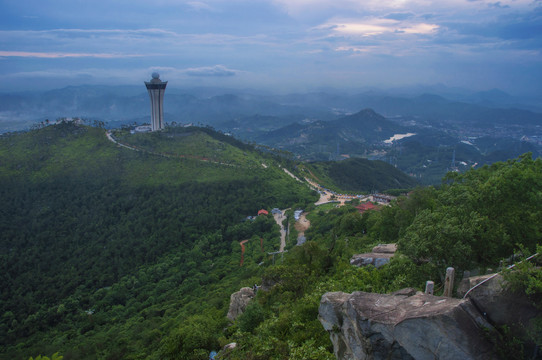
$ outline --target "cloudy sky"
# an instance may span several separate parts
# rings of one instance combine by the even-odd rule
[[[84,84],[141,84],[155,70],[173,86],[208,86],[260,88],[288,92],[330,87],[352,89],[370,86],[391,87],[419,84],[443,84],[477,90],[499,88],[514,94],[542,94],[542,0],[220,0],[46,0],[1,0],[0,8],[0,91],[52,88]]]

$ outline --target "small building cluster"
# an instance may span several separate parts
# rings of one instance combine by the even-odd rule
[[[246,221],[253,221],[259,216],[264,215],[268,215],[269,213],[268,211],[264,209],[260,209],[257,213],[257,215],[255,216],[248,216],[243,220]]]
[[[373,197],[373,201],[380,203],[384,203],[387,204],[391,203],[392,200],[396,199],[396,197],[390,195],[380,194],[373,194],[372,197]]]
[[[135,127],[132,131],[131,129],[130,133],[132,134],[136,133],[140,133],[151,132],[152,130],[151,126],[149,125],[143,125]]]

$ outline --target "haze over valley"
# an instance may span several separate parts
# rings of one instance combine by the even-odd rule
[[[167,124],[210,126],[244,141],[252,142],[289,152],[299,160],[310,161],[342,160],[356,157],[382,160],[395,166],[425,184],[437,184],[447,171],[462,170],[515,157],[526,152],[531,152],[536,156],[540,153],[542,144],[542,113],[536,101],[514,97],[498,90],[474,93],[441,87],[435,88],[369,91],[352,94],[338,91],[276,95],[254,90],[239,90],[215,88],[168,89],[164,101],[164,118]],[[149,124],[149,111],[148,96],[141,87],[85,86],[74,86],[51,91],[0,95],[2,131],[17,131],[61,118],[81,118],[91,121],[103,121],[108,128]],[[396,134],[415,134],[392,142],[386,141]],[[439,90],[443,95],[416,93],[424,90]]]

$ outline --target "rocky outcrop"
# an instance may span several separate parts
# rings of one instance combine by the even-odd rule
[[[506,282],[501,275],[493,274],[471,277],[462,280],[457,290],[457,296],[462,297],[468,292],[467,298],[472,302],[487,319],[491,323],[495,326],[501,326],[506,325],[516,337],[522,340],[526,349],[529,350],[535,346],[528,334],[534,330],[534,318],[540,314],[540,310],[534,305],[537,301],[539,304],[542,299],[531,299],[523,292],[514,292],[508,289]]]
[[[397,250],[397,245],[392,243],[393,244],[380,244],[374,247],[373,246],[372,252],[375,253],[385,253],[394,254]]]
[[[229,310],[227,316],[229,320],[233,321],[240,315],[244,312],[249,302],[254,298],[255,294],[254,290],[248,287],[244,287],[239,291],[231,295],[230,299],[230,303]]]
[[[365,266],[372,265],[378,268],[383,265],[389,263],[390,260],[394,255],[397,249],[396,244],[381,244],[374,247],[370,253],[359,254],[353,255],[350,261],[350,264],[356,266]]]
[[[229,359],[228,358],[229,356],[232,351],[234,351],[237,347],[237,343],[233,342],[235,343],[230,343],[224,346],[220,352],[216,355],[215,360]]]
[[[340,292],[323,294],[319,310],[319,320],[329,333],[337,359],[493,359],[497,358],[491,345],[482,334],[483,329],[492,329],[492,327],[468,300],[438,297],[417,292],[411,289],[406,289],[400,292],[390,295],[360,292],[349,294]]]

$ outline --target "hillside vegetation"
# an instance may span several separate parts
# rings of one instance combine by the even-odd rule
[[[363,192],[384,191],[390,189],[401,189],[412,188],[417,185],[417,181],[389,164],[381,161],[372,161],[360,158],[354,158],[336,162],[317,162],[306,165],[317,178],[327,187],[333,189],[340,189],[345,192]]]
[[[27,133],[0,137],[0,255],[1,287],[0,358],[8,359],[59,353],[66,359],[208,359],[210,352],[234,341],[238,346],[221,359],[287,360],[333,359],[332,344],[317,317],[321,296],[328,291],[365,291],[388,293],[408,286],[422,290],[426,280],[434,280],[437,295],[441,293],[443,275],[448,266],[456,267],[458,280],[464,270],[479,271],[506,265],[513,254],[529,255],[542,249],[542,160],[528,155],[461,174],[450,173],[439,188],[419,188],[380,210],[361,214],[350,204],[340,208],[314,207],[317,196],[278,167],[292,164],[283,159],[264,155],[206,128],[170,129],[158,134],[116,134],[118,139],[137,147],[139,151],[122,148],[105,139],[104,130],[62,123]],[[242,221],[262,208],[305,208],[311,227],[304,232],[308,242],[299,247],[290,238],[285,256],[274,259],[265,253],[278,250],[279,228],[271,216],[261,216],[253,221]],[[400,251],[388,264],[378,269],[352,267],[348,261],[353,254],[369,251],[375,244],[397,242]],[[244,286],[267,285],[233,324],[226,319],[230,295]],[[539,305],[542,294],[542,274],[539,268],[526,265],[513,282]],[[503,347],[503,358],[523,358],[522,349],[505,330],[496,345]],[[540,326],[532,332],[532,342],[542,346]],[[241,240],[247,240],[243,266],[240,266]],[[289,210],[287,222],[294,222]],[[209,151],[202,141],[216,151]]]
[[[256,300],[227,332],[230,336],[229,341],[237,341],[238,347],[225,359],[334,359],[329,336],[317,319],[320,300],[324,293],[335,291],[349,292],[359,291],[389,293],[409,286],[423,291],[427,279],[435,282],[436,295],[442,295],[444,275],[447,267],[455,267],[459,280],[464,270],[482,272],[489,267],[495,269],[542,250],[541,234],[542,230],[542,159],[534,160],[527,154],[520,158],[470,171],[463,175],[451,174],[440,189],[430,188],[417,188],[408,198],[403,197],[379,212],[368,211],[362,215],[350,206],[324,211],[317,208],[310,215],[311,227],[305,234],[308,241],[287,254],[283,264],[266,269],[262,281],[267,284],[274,284],[270,291],[259,291]],[[542,271],[533,265],[542,264],[540,255],[534,264],[522,263],[519,270],[507,277],[517,290],[529,294],[531,301],[540,308],[542,296]],[[359,268],[350,265],[349,260],[353,254],[367,252],[376,244],[398,242],[399,252],[388,264],[376,269],[372,267]],[[515,334],[504,328],[494,344],[504,359],[525,359],[533,354],[527,350],[527,344],[518,341]],[[542,315],[529,330],[529,343],[542,345]],[[512,260],[506,260],[514,254],[519,254]]]
[[[227,309],[229,294],[259,271],[255,263],[264,260],[264,255],[247,243],[248,253],[258,255],[239,267],[241,239],[264,238],[264,251],[276,251],[280,245],[277,226],[271,218],[242,223],[246,216],[255,215],[260,208],[284,207],[317,199],[307,187],[299,184],[277,167],[280,160],[260,155],[250,148],[238,148],[233,141],[220,142],[221,135],[206,129],[190,128],[190,135],[177,138],[179,150],[192,149],[193,158],[161,156],[119,147],[107,140],[103,129],[65,123],[22,134],[5,135],[0,138],[0,228],[1,313],[0,342],[2,358],[21,358],[60,351],[67,359],[96,358],[121,359],[153,356],[160,359],[159,349],[170,330],[191,313],[205,313],[212,318],[223,318]],[[163,146],[176,146],[144,133],[137,141],[163,142]],[[202,141],[215,147],[216,152],[200,153]],[[229,156],[238,157],[238,164],[224,164],[230,160]],[[217,162],[201,161],[203,156],[212,157]]]

